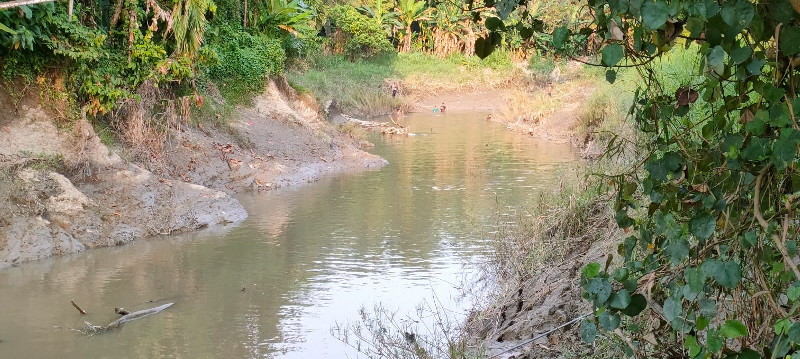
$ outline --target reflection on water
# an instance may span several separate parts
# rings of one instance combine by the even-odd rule
[[[310,185],[240,197],[251,217],[241,225],[155,240],[140,241],[125,247],[99,249],[72,256],[40,261],[0,271],[0,357],[17,358],[146,358],[155,357],[204,358],[208,357],[331,358],[355,357],[355,353],[329,335],[331,325],[356,320],[358,308],[380,302],[387,307],[410,313],[417,304],[433,296],[453,309],[463,308],[457,287],[467,281],[490,247],[481,234],[491,231],[492,218],[525,203],[538,193],[557,187],[571,172],[564,170],[576,159],[569,146],[543,143],[486,123],[481,114],[439,116],[414,115],[404,120],[415,136],[377,139],[373,150],[391,163],[382,170],[336,176]],[[177,304],[158,315],[126,324],[122,329],[89,338],[78,331],[84,323],[69,301],[74,300],[88,311],[87,321],[103,325],[115,319],[114,306],[137,310],[172,301]]]

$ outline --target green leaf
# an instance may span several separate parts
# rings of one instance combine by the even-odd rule
[[[738,0],[734,3],[733,1],[725,1],[720,12],[724,22],[737,32],[738,32],[747,27],[752,20],[755,14],[755,7],[747,0]]]
[[[737,286],[741,279],[741,268],[739,264],[733,261],[716,261],[716,265],[712,267],[713,272],[712,277],[722,286],[732,289]],[[705,265],[704,261],[703,265]]]
[[[500,18],[504,19],[508,17],[512,11],[516,8],[517,2],[514,0],[498,0],[495,7]]]
[[[491,30],[489,31],[503,30],[506,28],[505,27],[502,20],[498,18],[494,17],[487,17],[485,21],[485,25],[486,29]]]
[[[788,335],[789,340],[795,343],[800,343],[800,323],[796,322],[793,322],[789,328],[787,332],[787,337]]]
[[[706,278],[702,271],[696,268],[687,268],[684,273],[685,279],[691,290],[695,293],[700,293],[703,289]]]
[[[747,71],[754,75],[759,75],[761,74],[761,70],[766,63],[766,60],[762,59],[753,59],[747,66]]]
[[[800,296],[800,282],[794,282],[787,290],[786,296],[792,301],[796,301]]]
[[[484,59],[490,55],[494,50],[494,46],[490,38],[480,37],[475,40],[475,53],[480,59]]]
[[[686,25],[686,29],[689,30],[691,37],[699,37],[704,29],[705,23],[703,19],[695,17],[691,17],[693,18],[688,19]],[[705,8],[704,4],[702,8]]]
[[[731,51],[731,60],[736,64],[740,64],[744,62],[749,59],[752,53],[751,48],[746,45],[742,47],[738,47]]]
[[[765,86],[764,87],[762,93],[767,101],[771,102],[775,102],[782,98],[786,92],[785,89],[774,86],[770,84]]]
[[[748,335],[747,329],[743,323],[737,320],[728,320],[721,326],[720,331],[725,338],[734,339],[739,337]]]
[[[693,336],[687,336],[684,342],[685,348],[687,348],[689,352],[689,356],[693,358],[699,354],[701,350],[701,346],[697,344],[697,338]]]
[[[784,318],[777,321],[774,326],[774,330],[775,334],[780,336],[781,335],[787,332],[791,325],[791,323],[788,319]]]
[[[800,143],[800,135],[794,129],[786,128],[781,131],[780,138],[773,143],[772,162],[778,170],[782,170],[794,161],[797,156],[797,144]]]
[[[791,56],[800,53],[800,29],[796,26],[786,26],[781,30],[780,39],[780,49],[785,55]]]
[[[597,334],[597,330],[596,325],[592,322],[588,320],[584,320],[581,325],[580,334],[582,339],[585,343],[590,344],[595,340]]]
[[[553,39],[553,46],[558,49],[563,49],[566,44],[567,40],[569,36],[569,31],[566,27],[562,26],[555,29],[554,30],[552,35]]]
[[[608,311],[604,311],[598,318],[599,323],[602,328],[608,331],[612,331],[617,328],[618,328],[621,321],[620,317],[616,314],[612,314]]]
[[[678,265],[684,259],[688,257],[690,250],[688,240],[681,238],[671,243],[670,243],[666,249],[666,253],[670,256],[670,260],[673,265]]]
[[[643,311],[647,306],[647,301],[643,294],[634,294],[631,298],[631,303],[624,309],[620,311],[627,316],[633,317],[637,315]]]
[[[670,322],[677,318],[681,315],[683,311],[682,304],[681,300],[673,297],[668,297],[664,303],[663,308],[665,318]]]
[[[12,35],[15,35],[16,33],[17,32],[7,26],[1,23],[0,24],[0,30],[8,33]]]
[[[602,51],[602,61],[604,65],[608,67],[612,67],[616,65],[624,56],[624,50],[622,46],[618,44],[610,44],[603,47]]]
[[[724,62],[726,54],[724,50],[721,46],[717,45],[706,55],[706,63],[708,68],[709,68],[718,74],[722,74],[724,71]]]
[[[700,311],[702,315],[707,317],[712,318],[716,316],[717,310],[717,306],[715,301],[710,299],[701,299],[699,302],[700,307]]]
[[[713,234],[716,228],[716,220],[711,214],[705,214],[700,216],[692,218],[690,221],[689,226],[690,232],[699,240],[703,241],[709,239]]]
[[[696,328],[699,332],[706,329],[709,323],[709,319],[702,315],[697,318],[696,323]]]
[[[717,330],[708,330],[706,339],[709,351],[713,353],[719,353],[722,348],[723,342],[724,344],[724,339]]]
[[[25,5],[21,6],[20,5],[19,9],[22,10],[24,14],[26,19],[31,19],[32,17],[32,12],[29,6]]]
[[[587,287],[587,291],[591,294],[595,295],[596,301],[597,304],[601,304],[606,302],[610,296],[612,291],[611,284],[607,279],[601,278],[594,278],[590,279]]]
[[[631,297],[629,293],[626,289],[622,289],[614,294],[613,293],[609,300],[609,306],[613,308],[620,309],[625,309],[631,302]]]
[[[748,348],[746,348],[741,350],[741,352],[737,355],[736,359],[761,359],[762,357],[760,353]]]
[[[643,21],[648,28],[653,29],[659,29],[664,25],[668,18],[668,5],[662,0],[658,0],[654,1],[650,0],[645,0],[642,6],[641,10]]]
[[[599,274],[601,265],[599,265],[601,264],[596,262],[592,262],[590,263],[589,263],[583,268],[581,273],[583,278],[588,279],[594,278],[595,277]]]
[[[616,269],[615,269],[612,276],[616,281],[621,283],[627,279],[629,273],[628,269],[624,268],[618,268]],[[627,243],[627,238],[626,241]]]
[[[770,143],[769,139],[759,137],[755,137],[750,140],[748,145],[742,150],[741,155],[743,159],[748,160],[755,161],[759,161],[768,157],[770,150]]]
[[[612,13],[617,14],[624,13],[628,11],[629,0],[609,0],[608,3],[612,11]]]

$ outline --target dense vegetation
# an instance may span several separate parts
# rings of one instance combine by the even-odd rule
[[[617,187],[616,221],[631,234],[619,246],[620,266],[611,261],[590,264],[581,272],[585,296],[595,306],[594,316],[580,326],[581,336],[588,342],[594,341],[600,328],[622,338],[622,349],[629,355],[652,357],[732,358],[797,357],[800,340],[799,302],[800,296],[800,272],[797,265],[798,205],[798,162],[800,100],[797,93],[800,58],[800,2],[783,0],[766,3],[743,0],[711,1],[616,1],[592,0],[588,3],[595,20],[580,33],[592,33],[603,39],[602,64],[610,68],[605,77],[614,84],[617,73],[612,67],[632,66],[643,76],[630,113],[647,140],[644,155],[628,170],[607,179]],[[676,83],[667,83],[654,61],[682,46],[699,55],[694,75]],[[556,47],[567,43],[570,29],[557,29]]]
[[[399,52],[423,52],[442,57],[458,53],[468,57],[475,55],[477,43],[480,57],[485,57],[495,46],[479,46],[484,39],[518,54],[535,45],[545,49],[546,38],[534,38],[533,27],[543,31],[543,22],[536,18],[552,8],[542,8],[538,14],[530,11],[516,11],[490,3],[462,2],[384,1],[360,1],[308,2],[280,0],[261,1],[201,0],[133,0],[105,1],[84,0],[76,2],[73,18],[68,18],[65,2],[57,2],[0,10],[0,62],[4,84],[19,78],[42,81],[63,75],[65,90],[73,94],[74,106],[90,116],[105,117],[127,99],[141,99],[143,93],[158,95],[149,102],[189,97],[200,107],[205,96],[219,92],[228,100],[239,102],[261,89],[269,76],[283,73],[286,66],[337,54],[356,60]],[[503,36],[492,31],[503,28]],[[145,92],[143,86],[159,90]]]
[[[620,244],[617,259],[584,267],[581,284],[595,309],[593,317],[579,328],[586,342],[593,342],[601,329],[619,336],[625,353],[645,357],[800,357],[800,271],[797,264],[800,182],[797,166],[800,144],[800,98],[797,93],[800,70],[800,2],[796,0],[757,2],[746,0],[588,0],[585,7],[554,1],[518,3],[514,1],[398,1],[308,2],[293,1],[121,0],[114,2],[85,0],[76,2],[75,17],[67,18],[65,3],[50,3],[0,11],[0,63],[4,80],[46,81],[46,75],[58,71],[81,113],[101,118],[110,117],[123,101],[142,99],[144,88],[157,88],[159,99],[191,98],[201,107],[204,97],[217,91],[227,100],[239,101],[260,90],[268,76],[283,73],[287,65],[333,67],[377,57],[381,61],[395,53],[422,53],[469,63],[473,57],[487,58],[499,48],[517,57],[558,48],[566,57],[598,49],[608,83],[616,83],[619,67],[631,67],[640,74],[642,87],[635,94],[630,114],[646,138],[644,153],[627,171],[607,176],[607,182],[617,187],[616,222],[631,234]],[[699,56],[694,71],[678,81],[663,76],[657,60],[682,48]],[[622,141],[610,138],[610,155]]]

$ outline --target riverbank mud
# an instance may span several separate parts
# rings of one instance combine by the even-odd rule
[[[340,134],[317,114],[314,104],[305,103],[281,80],[271,82],[266,92],[255,99],[254,106],[238,109],[229,120],[227,129],[198,126],[181,126],[169,129],[160,153],[147,156],[130,156],[126,144],[112,150],[103,143],[89,122],[81,119],[65,125],[37,96],[14,100],[8,93],[0,93],[3,105],[0,119],[0,268],[51,256],[80,252],[90,248],[123,244],[142,238],[240,222],[247,217],[247,212],[231,194],[239,191],[272,189],[288,185],[311,182],[328,173],[378,168],[386,163],[382,158],[359,150],[357,141]]]

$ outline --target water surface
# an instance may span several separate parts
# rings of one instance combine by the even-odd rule
[[[459,286],[468,285],[479,264],[492,249],[488,238],[495,222],[544,191],[551,191],[570,176],[568,169],[577,159],[569,145],[550,144],[516,134],[483,120],[484,114],[450,114],[437,116],[413,115],[404,120],[415,136],[375,138],[373,151],[390,162],[381,170],[332,176],[312,184],[239,197],[251,216],[240,225],[151,240],[141,240],[127,246],[92,250],[76,255],[43,260],[0,271],[0,357],[5,358],[258,358],[334,358],[357,357],[356,353],[330,335],[330,328],[336,323],[355,322],[360,307],[379,303],[400,313],[413,313],[417,304],[436,298],[456,316],[469,305],[460,300]],[[105,324],[115,319],[114,306],[137,310],[173,301],[177,304],[160,314],[125,324],[123,328],[89,337],[80,332],[84,321],[70,303],[72,299],[90,313],[84,318],[95,324]]]

